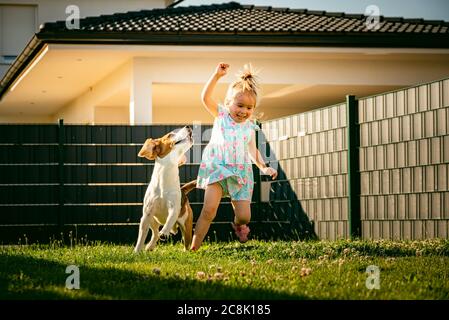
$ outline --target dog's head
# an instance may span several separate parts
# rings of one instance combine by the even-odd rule
[[[161,161],[168,162],[179,163],[185,161],[184,153],[190,149],[193,144],[192,131],[190,127],[186,126],[181,129],[178,129],[171,132],[158,139],[147,139],[138,154],[139,157],[143,157],[149,160],[153,160],[157,159]]]

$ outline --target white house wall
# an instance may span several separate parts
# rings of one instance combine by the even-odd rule
[[[370,60],[338,59],[277,59],[275,53],[272,59],[260,59],[255,52],[252,58],[235,58],[214,53],[209,55],[216,57],[204,58],[134,58],[131,91],[131,100],[129,104],[130,123],[170,123],[199,121],[204,122],[211,122],[212,118],[204,111],[200,101],[201,86],[208,80],[218,61],[225,61],[231,64],[229,74],[219,81],[222,85],[218,89],[221,94],[216,94],[216,101],[222,100],[227,85],[235,79],[235,74],[246,63],[251,62],[255,67],[260,69],[260,80],[263,85],[293,87],[293,91],[284,96],[308,90],[317,85],[323,86],[346,86],[348,91],[342,92],[340,100],[335,102],[344,101],[346,94],[353,94],[351,84],[354,88],[374,86],[383,87],[383,93],[388,86],[395,87],[403,87],[429,80],[441,78],[449,73],[449,67],[446,60],[437,61],[421,61],[417,58],[404,61],[381,60],[377,57]],[[292,106],[279,104],[282,99],[282,91],[278,99],[261,99],[261,109],[277,106],[278,109]],[[163,101],[154,100],[155,90],[159,90],[160,86],[171,87],[171,91],[163,96]],[[181,89],[185,85],[196,88],[190,92]],[[273,116],[282,114],[282,109],[271,115]],[[161,105],[169,106],[160,111]],[[315,98],[320,99],[319,93]],[[101,122],[108,122],[106,118]]]
[[[79,10],[79,18],[113,14],[118,13],[124,13],[130,11],[148,10],[156,8],[165,8],[174,1],[172,0],[68,0],[0,0],[0,15],[2,11],[1,7],[5,8],[8,12],[12,10],[21,16],[22,18],[9,21],[7,26],[3,27],[8,30],[8,41],[13,41],[9,44],[2,40],[1,28],[2,30],[2,20],[0,16],[0,78],[4,76],[12,61],[3,59],[3,55],[14,56],[18,56],[32,37],[35,32],[38,32],[41,25],[47,22],[63,21],[70,17],[75,13],[69,6],[76,6]],[[29,16],[29,12],[35,15],[33,19],[27,19],[31,26],[24,26],[24,17]],[[1,43],[5,43],[3,47]]]
[[[40,124],[55,123],[54,119],[51,115],[45,116],[47,115],[32,115],[20,114],[18,115],[1,115],[0,118],[0,123],[8,123],[12,124],[17,123],[27,123]]]
[[[305,48],[176,46],[152,46],[50,45],[48,53],[17,87],[13,92],[8,92],[0,102],[0,122],[29,122],[32,117],[23,118],[19,112],[42,116],[45,109],[51,110],[51,123],[62,117],[66,123],[129,123],[142,124],[159,123],[212,122],[213,118],[202,107],[200,97],[202,87],[221,60],[231,64],[229,74],[220,80],[215,96],[216,101],[222,100],[228,84],[235,79],[235,75],[246,63],[251,62],[258,71],[262,87],[262,97],[258,110],[268,115],[268,119],[302,112],[316,108],[342,102],[347,94],[354,94],[361,97],[447,77],[449,73],[449,50],[409,49]],[[49,100],[51,92],[60,98],[71,97],[60,105]],[[56,78],[59,73],[64,74],[63,83]],[[30,104],[29,97],[33,97],[34,105]],[[45,89],[49,94],[40,94]]]
[[[97,16],[139,10],[143,10],[157,8],[164,8],[174,1],[166,0],[91,0],[1,0],[0,5],[33,5],[37,7],[37,20],[39,25],[48,22],[53,22],[59,20],[63,20],[71,14],[66,14],[66,7],[76,5],[80,10],[80,18],[84,18],[90,16]]]
[[[60,112],[56,113],[53,118],[53,122],[57,122],[57,119],[63,118],[67,123],[95,124],[95,108],[102,105],[103,100],[104,101],[118,92],[125,90],[129,91],[131,68],[131,63],[126,63],[115,70],[109,75],[98,83],[92,86],[83,94],[72,102],[62,108]]]

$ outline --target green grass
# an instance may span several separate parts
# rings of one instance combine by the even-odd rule
[[[449,299],[449,240],[405,241],[290,241],[266,242],[253,240],[243,245],[237,242],[221,243],[207,243],[196,253],[184,252],[180,242],[159,244],[155,251],[134,254],[131,246],[121,246],[99,243],[64,246],[57,242],[50,245],[21,245],[0,247],[0,299],[215,299],[437,299]],[[80,273],[80,290],[65,289],[66,278],[70,275],[64,272],[69,265],[78,265]],[[380,289],[368,289],[365,284],[368,276],[366,269],[370,264],[380,267]],[[306,268],[310,273],[306,275]]]

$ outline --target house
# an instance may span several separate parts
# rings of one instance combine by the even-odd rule
[[[90,239],[100,239],[134,241],[144,193],[154,164],[136,157],[141,142],[149,136],[158,136],[177,127],[179,123],[210,124],[213,120],[201,105],[199,97],[202,87],[219,61],[231,63],[231,73],[220,81],[216,98],[221,99],[235,71],[248,61],[260,69],[263,95],[258,111],[265,113],[258,136],[259,148],[269,164],[279,169],[279,179],[267,181],[258,174],[252,206],[255,213],[251,231],[262,238],[283,237],[334,239],[353,237],[369,239],[419,239],[449,236],[449,22],[381,17],[374,28],[363,15],[240,5],[234,2],[218,5],[177,7],[166,2],[152,2],[157,7],[121,13],[44,23],[7,70],[0,82],[0,203],[3,214],[0,223],[2,238],[16,242],[19,236],[26,234],[32,239],[48,239],[63,232],[88,235]],[[208,139],[202,130],[180,174],[183,183],[196,178],[201,151]],[[232,210],[231,202],[223,201],[211,230],[217,238],[228,240],[228,217]],[[197,217],[202,205],[202,196],[199,192],[192,204]],[[12,125],[8,123],[45,123],[41,125]]]
[[[44,23],[52,21],[63,20],[77,16],[80,18],[105,14],[113,14],[117,12],[123,12],[131,10],[139,10],[143,8],[165,8],[170,5],[174,4],[174,0],[130,0],[125,2],[116,0],[92,0],[88,1],[84,0],[79,1],[59,0],[1,0],[0,5],[0,42],[0,78],[4,76],[9,67],[35,33],[39,31],[39,26]]]
[[[245,63],[250,62],[260,69],[263,97],[258,111],[265,113],[262,121],[293,114],[344,101],[346,95],[366,96],[443,78],[449,74],[449,22],[380,17],[378,28],[370,28],[364,15],[242,5],[234,2],[215,5],[180,7],[165,7],[174,1],[150,1],[152,8],[124,13],[109,14],[101,15],[92,11],[93,16],[81,18],[77,27],[69,27],[64,20],[44,23],[5,73],[0,83],[0,123],[54,123],[62,117],[66,123],[97,124],[114,123],[118,124],[211,123],[213,119],[201,106],[199,96],[203,85],[219,60],[229,62],[232,68],[217,89],[217,100],[222,97],[235,72]],[[131,1],[136,7],[146,1]],[[48,1],[41,1],[42,5],[48,5]]]

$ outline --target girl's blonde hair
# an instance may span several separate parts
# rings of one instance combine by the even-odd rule
[[[226,102],[230,102],[234,99],[236,95],[247,92],[251,94],[255,97],[257,106],[258,98],[259,86],[257,77],[256,72],[253,68],[251,64],[245,64],[243,70],[240,70],[237,75],[238,79],[229,85],[225,98]]]
[[[234,100],[237,95],[241,93],[250,93],[255,99],[255,108],[259,101],[259,96],[260,90],[259,83],[257,75],[258,72],[254,69],[250,63],[244,65],[243,70],[239,70],[239,73],[236,75],[238,79],[229,85],[226,95],[225,100],[225,105],[227,105]],[[263,114],[251,117],[254,119],[262,118]]]

